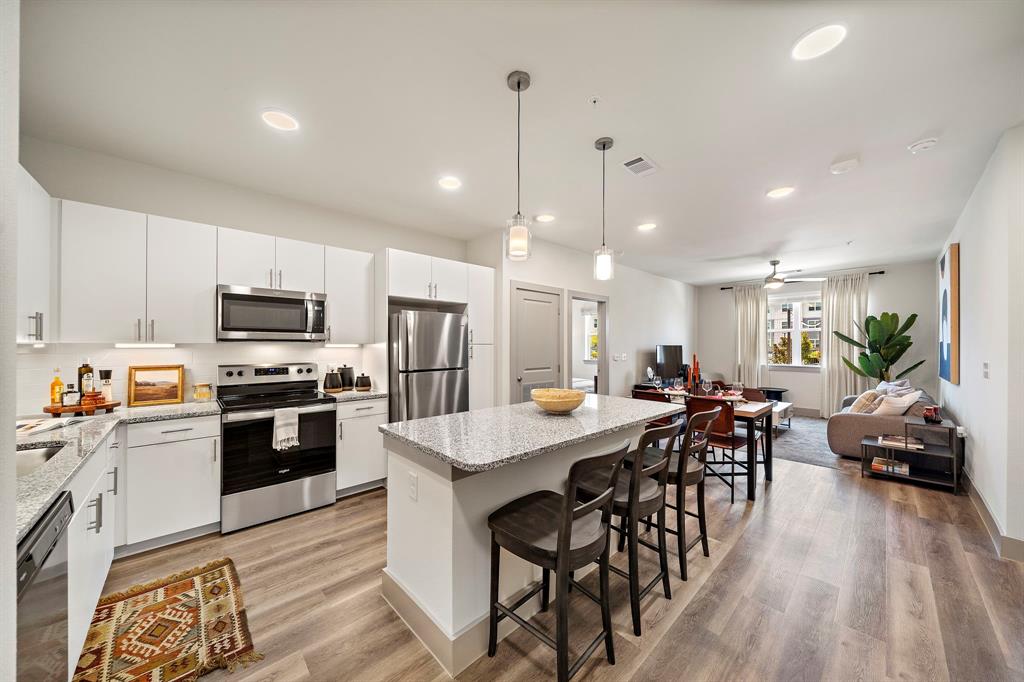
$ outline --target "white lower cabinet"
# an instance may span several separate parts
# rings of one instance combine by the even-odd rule
[[[115,505],[114,542],[115,548],[127,544],[127,526],[126,522],[127,508],[127,465],[127,428],[126,424],[120,424],[116,429],[109,443],[110,459],[111,468],[108,472],[111,484],[111,493],[114,497]]]
[[[132,424],[128,431],[128,447],[126,467],[126,543],[132,544],[218,522],[220,518],[220,492],[221,470],[219,437],[199,438],[132,447]]]
[[[114,554],[116,505],[115,496],[110,492],[112,463],[109,459],[109,438],[93,456],[103,459],[102,471],[87,493],[78,497],[73,494],[74,513],[68,531],[68,666],[70,678],[80,657],[94,610],[102,591]],[[93,477],[96,472],[93,467],[81,472]],[[72,484],[77,488],[80,481]]]
[[[338,429],[337,466],[338,491],[381,480],[387,478],[387,456],[383,446],[382,434],[378,430],[379,425],[388,423],[387,400],[374,400],[372,401],[360,401],[353,405],[343,405],[339,412]],[[359,410],[366,412],[361,414]]]
[[[469,358],[469,409],[472,410],[491,407],[495,405],[494,397],[495,391],[494,358],[493,345],[481,344],[471,344]]]

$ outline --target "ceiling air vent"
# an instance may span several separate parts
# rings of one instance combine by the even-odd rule
[[[623,165],[627,171],[637,176],[646,176],[656,172],[658,168],[650,158],[642,155],[641,155],[624,162]]]

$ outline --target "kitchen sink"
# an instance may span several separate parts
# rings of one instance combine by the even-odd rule
[[[21,477],[29,475],[43,465],[62,450],[64,446],[53,446],[49,447],[16,451],[16,476]]]

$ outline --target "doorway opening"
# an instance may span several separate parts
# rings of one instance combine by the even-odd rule
[[[608,331],[608,296],[575,291],[569,291],[569,313],[566,325],[566,338],[569,344],[568,353],[568,362],[571,369],[567,383],[567,387],[605,395],[609,395],[609,361],[607,349]]]

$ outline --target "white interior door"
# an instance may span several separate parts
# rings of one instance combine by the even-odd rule
[[[425,255],[393,249],[388,249],[388,288],[387,295],[407,298],[432,299],[431,258]]]
[[[17,275],[17,308],[16,337],[18,341],[42,342],[50,340],[51,246],[51,198],[45,190],[20,164],[17,169],[18,224],[17,229],[17,260],[19,264]],[[36,317],[41,315],[41,325]]]
[[[64,200],[61,205],[61,341],[65,343],[104,343],[140,341],[144,339],[144,322],[146,314],[146,214]]]
[[[469,322],[470,335],[469,342],[473,344],[494,344],[494,286],[495,270],[489,267],[471,264],[467,264],[468,272],[467,311]]]
[[[216,342],[217,228],[209,225],[151,215],[148,219],[147,262],[147,326],[145,334],[150,342],[211,343]]]
[[[431,258],[431,265],[432,281],[434,285],[434,298],[439,301],[462,303],[467,303],[468,272],[467,263],[441,258]]]
[[[221,227],[217,229],[217,283],[221,284],[265,288],[273,288],[276,283],[275,256],[275,236],[268,235]]]
[[[131,544],[220,521],[220,438],[202,438],[129,448],[128,456],[126,518],[127,543]],[[170,510],[174,513],[161,513],[153,510]],[[168,481],[177,481],[176,485],[168,485]]]
[[[325,245],[277,237],[276,242],[276,288],[295,291],[323,293],[325,289],[324,275],[325,265]]]
[[[510,400],[514,403],[530,400],[530,389],[561,386],[561,341],[560,326],[561,294],[541,289],[532,289],[524,285],[514,285],[512,295]]]
[[[494,406],[494,379],[495,375],[494,368],[494,347],[490,345],[472,344],[470,348],[469,369],[469,410],[486,408]]]
[[[325,254],[325,291],[327,295],[328,319],[328,341],[334,343],[372,343],[374,330],[373,304],[374,298],[374,271],[373,254],[330,246],[326,246]]]

